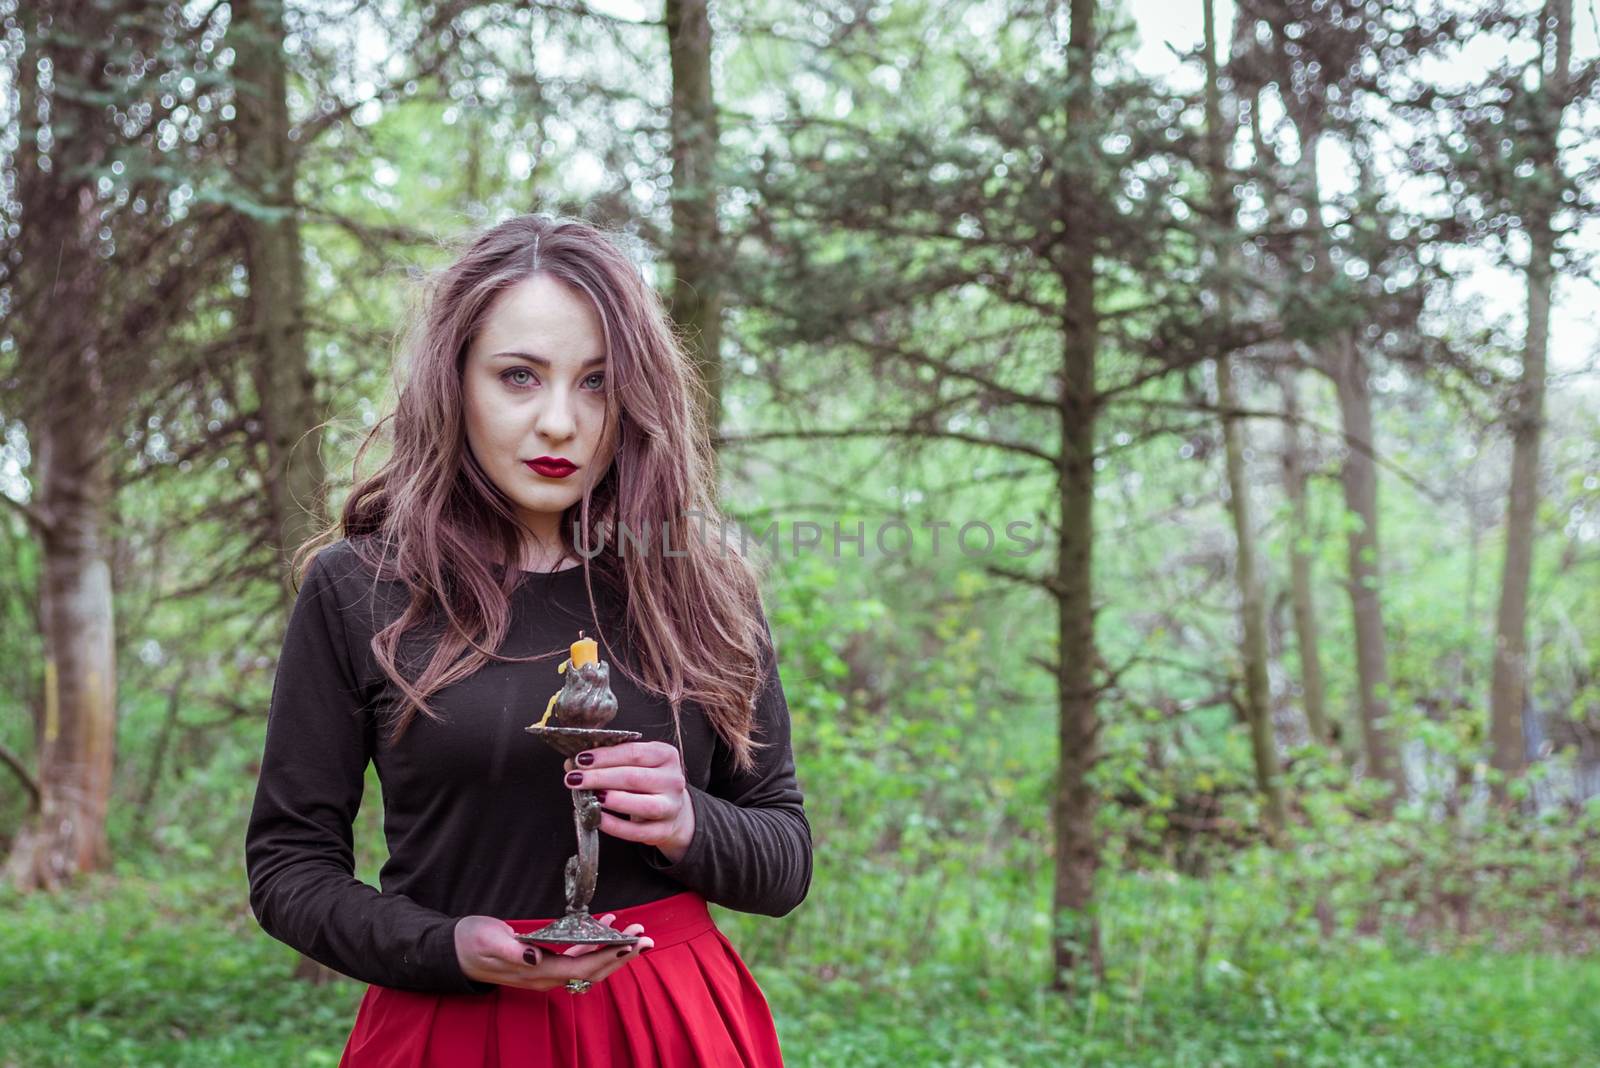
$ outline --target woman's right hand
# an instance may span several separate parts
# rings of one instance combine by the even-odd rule
[[[561,952],[518,941],[510,924],[491,916],[471,915],[459,920],[454,929],[456,955],[464,973],[474,980],[541,991],[563,986],[568,980],[576,978],[598,983],[654,944],[652,939],[644,936],[631,946],[574,945]],[[644,926],[636,923],[625,929],[624,934],[641,934]],[[610,927],[616,915],[609,913],[599,918],[602,924]]]

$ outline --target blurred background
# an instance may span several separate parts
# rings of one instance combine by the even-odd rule
[[[709,387],[726,511],[766,543],[769,602],[817,852],[811,897],[782,920],[717,912],[769,994],[791,1064],[1573,1065],[1600,1062],[1600,290],[1600,116],[1595,3],[1342,0],[540,2],[0,0],[0,857],[0,1064],[334,1065],[362,990],[265,936],[248,913],[241,844],[291,586],[285,558],[350,487],[357,445],[394,402],[391,365],[415,280],[473,229],[525,210],[581,215],[619,234],[667,301]],[[375,778],[357,830],[362,878],[384,859]]]

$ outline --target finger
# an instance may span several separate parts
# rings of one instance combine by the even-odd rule
[[[598,982],[655,944],[652,939],[645,937],[631,947],[603,947],[612,951],[603,953],[591,953],[576,957],[548,955],[538,977],[529,976],[525,970],[509,979],[513,985],[530,986],[535,978],[546,981],[555,980],[558,984],[574,978]]]
[[[620,959],[610,953],[605,953],[590,959],[596,963],[583,975],[578,977],[596,984],[601,983],[622,966],[627,963],[627,959]]]
[[[594,969],[586,978],[595,981],[605,978],[628,963],[653,944],[647,938],[632,946],[618,947],[612,952],[597,955],[593,961]]]
[[[571,979],[582,979],[597,983],[627,960],[623,957],[618,957],[614,949],[607,947],[605,952],[591,953],[575,958],[562,958],[559,963],[542,971],[542,977],[564,982]]]
[[[571,789],[598,790],[616,790],[669,795],[682,793],[686,788],[686,780],[681,769],[661,767],[646,768],[630,765],[595,770],[587,769],[580,771],[576,783],[569,777],[563,780]]]
[[[617,814],[627,814],[635,820],[670,820],[676,817],[682,806],[682,799],[666,794],[633,792],[608,788],[603,803],[603,813],[607,811]]]
[[[563,955],[571,957],[586,955],[606,946],[602,944],[575,944],[562,951]],[[597,919],[599,924],[606,927],[612,927],[616,917],[614,913],[607,913]]]
[[[569,959],[578,958],[602,950],[613,950],[622,946],[599,943],[579,943],[579,945],[566,946],[561,955]],[[622,934],[631,935],[636,935],[645,930],[645,924],[630,924]],[[606,913],[599,921],[607,927],[614,927],[612,922],[616,917],[616,913]]]
[[[579,756],[587,754],[593,758],[589,763],[577,763],[571,766],[579,770],[624,766],[657,767],[680,764],[678,750],[671,744],[659,741],[637,741],[583,751]]]
[[[529,974],[525,971],[519,984],[536,989],[532,984],[541,981],[548,985],[553,981],[557,990],[562,984],[572,979],[585,979],[594,981],[598,972],[613,962],[622,963],[608,954],[598,955],[591,954],[577,958],[554,956],[547,958],[546,963],[536,974]]]
[[[624,840],[654,845],[665,841],[669,838],[672,821],[658,820],[643,820],[631,821],[623,816],[602,811],[602,816],[598,831]]]

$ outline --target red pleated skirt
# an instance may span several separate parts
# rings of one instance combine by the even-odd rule
[[[370,985],[362,1001],[339,1068],[699,1068],[773,1068],[783,1065],[776,1030],[767,1000],[736,950],[716,925],[699,893],[685,892],[658,901],[613,910],[617,930],[639,922],[655,944],[581,995],[561,987],[542,992],[500,985],[486,994],[429,994]],[[507,920],[519,934],[536,930],[552,920]]]

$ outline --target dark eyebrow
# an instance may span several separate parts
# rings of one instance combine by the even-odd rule
[[[547,368],[552,364],[548,357],[519,351],[503,351],[488,357],[492,360],[507,358],[520,358],[541,367]],[[606,361],[603,356],[591,359],[584,364],[582,369],[604,365]]]

